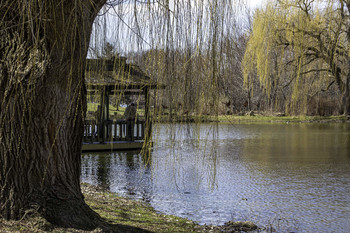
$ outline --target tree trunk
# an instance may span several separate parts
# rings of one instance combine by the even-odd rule
[[[83,125],[86,108],[86,91],[84,81],[84,67],[93,21],[105,1],[101,0],[59,1],[50,0],[42,1],[24,1],[18,0],[2,3],[0,7],[2,18],[0,25],[0,172],[0,216],[6,219],[20,219],[27,210],[34,208],[50,222],[61,226],[85,229],[93,229],[100,223],[99,216],[86,205],[80,189],[81,150]]]
[[[342,92],[341,104],[341,113],[345,115],[350,115],[350,71],[348,71],[346,76],[345,78],[345,82],[341,83],[343,84],[339,86],[340,91]],[[350,59],[348,59],[348,66],[350,66]],[[350,42],[350,35],[349,33],[348,39]]]
[[[348,77],[347,77],[345,85],[345,89],[343,97],[344,109],[344,114],[348,116],[350,115],[350,73],[349,71]]]

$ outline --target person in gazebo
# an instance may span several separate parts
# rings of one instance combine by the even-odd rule
[[[94,112],[96,124],[97,122],[99,124],[101,120],[101,107],[99,104],[98,107],[96,111]]]
[[[135,105],[134,103],[130,103],[132,104],[128,105],[126,109],[125,108],[124,116],[127,122],[127,134],[126,136],[127,140],[133,140],[133,136],[134,126],[136,115],[137,110]]]

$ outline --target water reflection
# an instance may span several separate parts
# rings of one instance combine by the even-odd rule
[[[244,143],[244,155],[252,161],[258,161],[273,162],[277,156],[279,161],[292,162],[296,164],[312,162],[313,163],[335,163],[343,161],[347,161],[350,155],[350,151],[349,124],[297,124],[288,126],[282,125],[273,125],[273,132],[269,131],[269,125],[264,125],[259,127],[260,135],[252,140],[246,140]]]
[[[343,232],[350,228],[350,196],[350,124],[289,124],[217,125],[213,124],[203,125],[158,125],[154,136],[155,140],[151,161],[148,166],[138,151],[91,154],[83,154],[82,181],[102,185],[119,194],[148,201],[158,210],[162,212],[190,218],[203,224],[222,224],[229,220],[252,220],[261,225],[273,223],[278,224],[283,231],[324,232]]]
[[[150,169],[149,163],[144,161],[142,156],[139,153],[139,151],[128,151],[126,152],[92,153],[85,153],[82,157],[82,182],[86,182],[103,187],[113,192],[117,192],[124,195],[144,200],[149,202],[153,191],[150,189],[152,182],[151,167]]]

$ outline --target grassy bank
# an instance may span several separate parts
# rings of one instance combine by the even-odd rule
[[[189,220],[169,215],[159,214],[155,212],[153,208],[143,202],[135,201],[120,197],[112,193],[104,191],[94,186],[82,184],[82,188],[87,204],[103,218],[105,222],[109,225],[112,232],[196,232],[200,231],[195,223]],[[33,214],[20,221],[6,221],[0,218],[0,232],[85,232],[80,230],[55,227],[36,214]],[[93,232],[103,232],[103,229],[97,229]]]
[[[190,220],[169,215],[158,213],[149,205],[143,202],[131,200],[126,198],[120,197],[113,193],[101,189],[95,186],[86,184],[82,184],[82,191],[84,194],[86,203],[103,218],[105,224],[103,228],[98,228],[91,232],[155,232],[157,233],[166,232],[170,233],[183,232],[189,233],[194,232],[210,232],[214,233],[223,232],[240,232],[245,231],[249,232],[249,229],[255,229],[255,233],[260,231],[252,222],[230,222],[224,226],[201,226]],[[25,215],[27,216],[19,221],[7,221],[0,218],[0,232],[87,232],[82,230],[62,228],[54,226],[34,212]]]
[[[323,122],[342,122],[349,121],[349,116],[339,115],[341,116],[279,116],[275,113],[266,113],[256,114],[252,116],[247,113],[247,115],[239,116],[241,115],[220,115],[216,116],[208,115],[194,115],[196,114],[184,115],[174,113],[172,120],[170,118],[168,110],[167,110],[162,113],[164,114],[156,115],[152,116],[153,120],[160,123],[179,122],[209,122],[232,123],[251,123],[255,122],[259,123],[286,123],[284,122],[293,123]],[[110,115],[111,118],[120,119],[124,119],[124,115],[125,107],[119,107],[118,109],[113,105],[109,105]],[[92,113],[97,111],[98,103],[88,103],[87,108],[88,114],[88,118],[95,119]],[[138,109],[137,114],[140,116],[144,116],[144,109]]]
[[[83,192],[86,198],[86,201],[90,207],[109,223],[114,224],[120,224],[129,227],[131,231],[134,228],[138,228],[153,232],[195,232],[196,224],[189,220],[169,215],[159,214],[149,205],[140,201],[136,201],[120,197],[113,193],[100,190],[97,188],[89,185],[83,184],[82,187]]]
[[[270,116],[262,115],[248,116],[226,115],[222,115],[215,117],[211,117],[212,120],[221,122],[222,123],[242,123],[246,122],[277,123],[309,123],[316,122],[314,123],[321,122],[344,122],[348,120],[348,116]]]
[[[87,204],[102,217],[106,224],[108,232],[154,232],[158,233],[165,232],[169,233],[184,232],[188,233],[195,232],[240,232],[253,224],[249,222],[234,222],[228,226],[201,226],[190,220],[170,215],[166,215],[158,213],[149,205],[143,202],[128,199],[120,197],[113,193],[101,190],[100,188],[86,184],[82,184],[82,188]],[[19,221],[6,221],[0,218],[0,232],[87,232],[80,230],[55,227],[37,214],[31,213],[23,219]],[[92,232],[106,232],[101,227]],[[255,224],[252,228],[256,229]]]
[[[182,122],[202,123],[209,122],[217,122],[225,124],[230,124],[230,123],[234,124],[241,123],[316,123],[339,122],[349,122],[349,116],[282,116],[260,115],[256,115],[252,116],[248,115],[241,116],[235,115],[220,115],[216,116],[202,115],[193,115],[191,116],[178,116],[170,120],[168,116],[157,116],[153,117],[154,121],[159,123]]]

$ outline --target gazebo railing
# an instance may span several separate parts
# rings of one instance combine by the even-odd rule
[[[137,120],[133,122],[128,121],[124,120],[119,120],[113,121],[111,120],[105,121],[101,124],[99,124],[94,120],[85,120],[84,131],[83,143],[92,143],[101,142],[99,143],[118,141],[125,141],[144,140],[145,134],[145,120]],[[128,129],[129,125],[131,125],[131,133]]]

